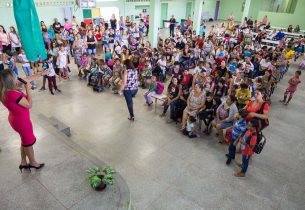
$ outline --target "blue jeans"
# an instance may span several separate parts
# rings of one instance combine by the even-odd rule
[[[132,98],[136,96],[138,89],[134,89],[136,90],[124,90],[123,92],[127,105],[130,116],[130,117],[134,117],[133,106],[133,102]]]
[[[24,71],[24,72],[27,77],[32,75],[32,71],[30,66],[24,66],[22,67]]]
[[[15,74],[18,79],[19,73],[18,75],[18,70],[16,66],[14,66],[14,69],[12,69],[12,67],[13,66],[9,65],[9,69],[13,70],[14,71]]]
[[[30,66],[22,66],[23,69],[26,76],[27,77],[34,75],[33,74],[33,72]],[[33,81],[31,82],[32,86],[35,86],[36,82],[35,84],[35,81]]]
[[[170,118],[173,119],[175,118],[175,110],[177,105],[177,101],[174,101],[172,102],[168,105],[169,104],[165,104],[163,110],[163,114],[165,114],[170,106]]]
[[[247,172],[248,164],[249,166],[249,161],[251,157],[251,156],[242,155],[242,166],[241,173],[246,173]]]
[[[93,54],[92,53],[96,54],[96,48],[92,49],[87,49],[88,56],[89,55]]]
[[[230,143],[228,149],[228,153],[229,151],[228,155],[231,159],[235,159],[236,149],[236,145],[235,147],[234,143],[236,139],[231,138]]]
[[[4,70],[4,66],[1,62],[0,67],[0,71],[3,70]]]

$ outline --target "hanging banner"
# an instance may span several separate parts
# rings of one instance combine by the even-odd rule
[[[22,48],[24,49],[26,56],[29,61],[37,61],[39,56],[41,60],[45,60],[47,57],[46,52],[39,21],[35,5],[33,0],[13,0],[13,6],[15,19],[19,34],[21,40]]]

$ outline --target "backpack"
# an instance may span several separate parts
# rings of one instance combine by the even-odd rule
[[[258,120],[259,124],[258,132],[259,131],[261,131],[268,126],[269,126],[269,121],[268,119],[264,119],[256,118]],[[261,107],[259,111],[256,113],[260,114],[263,114],[263,110],[266,103],[267,102],[264,102]]]
[[[262,151],[266,143],[266,139],[262,132],[261,131],[256,133],[257,137],[257,140],[255,145],[252,151],[256,153],[256,154],[260,154]],[[255,134],[252,134],[247,138],[246,142],[249,146],[250,142],[250,141],[252,137]]]
[[[157,92],[156,93],[160,95],[161,94],[163,93],[164,89],[164,84],[160,82],[157,82]]]

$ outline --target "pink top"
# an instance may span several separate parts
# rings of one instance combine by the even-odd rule
[[[67,31],[72,28],[72,24],[70,23],[64,23],[64,27],[66,31],[67,29]]]
[[[295,92],[297,89],[298,84],[302,83],[301,82],[300,79],[295,76],[293,76],[289,81],[289,88],[288,86],[287,91],[291,92]]]
[[[81,63],[83,67],[87,67],[88,63],[88,59],[86,58],[84,59],[83,57]]]

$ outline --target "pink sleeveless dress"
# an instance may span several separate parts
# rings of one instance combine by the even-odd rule
[[[29,109],[22,106],[18,104],[20,100],[24,97],[27,98],[27,96],[23,93],[16,90],[9,90],[5,93],[4,97],[3,104],[9,111],[9,113],[8,120],[12,128],[20,135],[21,139],[21,145],[27,147],[27,146],[31,146],[36,143],[36,138],[33,132],[32,122],[31,122]]]

